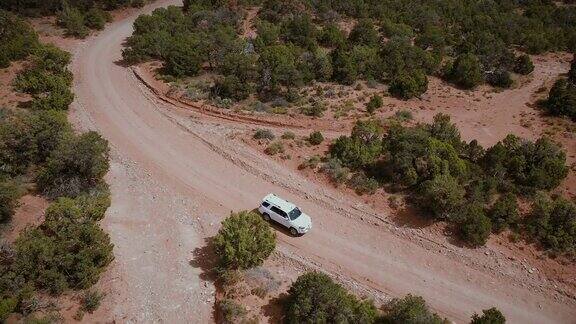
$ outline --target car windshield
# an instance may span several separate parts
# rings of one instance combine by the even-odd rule
[[[289,213],[290,220],[294,220],[298,218],[302,213],[298,207],[296,207],[291,211]]]

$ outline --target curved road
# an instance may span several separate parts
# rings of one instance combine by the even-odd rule
[[[78,47],[74,56],[75,90],[77,97],[73,107],[73,118],[79,128],[96,130],[109,140],[113,150],[112,168],[108,177],[114,200],[104,224],[115,245],[116,260],[100,283],[109,294],[100,315],[124,322],[205,322],[211,320],[213,303],[213,285],[205,280],[200,253],[207,237],[216,233],[218,222],[231,211],[254,208],[265,193],[274,192],[299,204],[314,218],[314,229],[307,235],[296,239],[280,233],[279,250],[288,257],[331,273],[344,282],[379,299],[412,293],[424,296],[436,311],[458,322],[467,322],[473,313],[492,306],[500,308],[511,323],[568,323],[576,319],[576,304],[573,299],[557,294],[548,284],[534,285],[523,283],[524,271],[498,275],[485,264],[479,264],[476,257],[491,249],[477,251],[458,248],[441,240],[428,237],[417,230],[399,228],[354,198],[344,197],[334,190],[317,185],[252,151],[231,137],[241,126],[221,124],[159,102],[136,80],[130,70],[117,63],[121,58],[121,44],[131,33],[135,14],[110,25],[107,29]],[[179,3],[177,1],[159,1],[143,10]]]

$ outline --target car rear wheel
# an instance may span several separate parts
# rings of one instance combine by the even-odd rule
[[[294,236],[295,236],[299,233],[298,232],[295,228],[291,227],[293,228],[290,228],[290,233]]]
[[[266,213],[263,214],[263,219],[268,222],[270,221],[270,216]]]

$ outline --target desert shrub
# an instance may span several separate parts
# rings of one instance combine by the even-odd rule
[[[321,158],[317,155],[313,155],[315,156],[310,157],[303,162],[299,165],[299,169],[303,169],[307,168],[314,169],[320,164],[321,160]]]
[[[214,239],[214,244],[219,260],[220,266],[224,269],[247,269],[256,266],[261,265],[266,258],[272,253],[276,245],[276,238],[275,234],[271,229],[268,223],[262,219],[261,216],[253,212],[244,211],[237,213],[233,213],[222,222],[221,228]]]
[[[93,29],[102,30],[107,22],[111,20],[110,14],[98,8],[94,7],[87,11],[84,18],[84,22],[87,27]]]
[[[348,178],[349,174],[349,170],[345,167],[343,167],[339,159],[331,158],[322,166],[322,171],[327,174],[331,181],[336,185],[344,183]]]
[[[217,307],[219,311],[222,315],[223,321],[225,323],[239,323],[243,319],[247,312],[245,307],[239,304],[231,299],[224,299],[218,302]]]
[[[264,20],[261,20],[256,23],[257,36],[254,43],[257,48],[261,48],[273,45],[277,43],[279,38],[280,32],[280,27],[268,21]]]
[[[471,89],[475,87],[483,82],[483,74],[480,63],[478,59],[475,55],[471,54],[463,54],[458,56],[452,65],[451,69],[450,69],[445,77],[450,81],[457,85],[467,89]]]
[[[282,134],[281,138],[287,140],[292,140],[296,138],[296,136],[293,132],[289,131],[287,131]]]
[[[411,111],[409,110],[402,109],[397,111],[396,111],[394,115],[398,120],[403,121],[413,120],[413,115]]]
[[[251,91],[250,84],[243,82],[234,75],[230,75],[220,79],[218,79],[212,89],[213,96],[233,99],[239,101],[243,100],[249,97]]]
[[[288,296],[285,305],[286,323],[299,323],[308,322],[312,323],[327,322],[368,323],[373,323],[377,316],[377,310],[371,301],[362,301],[350,294],[342,287],[326,275],[318,272],[309,272],[302,275],[293,283],[288,292]]]
[[[354,83],[358,78],[359,73],[357,64],[353,59],[348,50],[344,47],[336,47],[330,54],[333,70],[332,78],[338,82],[346,85],[350,85]]]
[[[275,136],[271,130],[267,129],[257,129],[253,136],[254,139],[263,139],[272,140],[276,137]]]
[[[373,178],[366,176],[366,174],[362,172],[358,172],[354,174],[348,181],[348,185],[353,189],[354,189],[357,194],[361,195],[368,194],[370,195],[375,193],[379,186],[379,184],[377,180]]]
[[[88,35],[89,31],[85,24],[85,18],[78,8],[72,7],[68,5],[64,5],[62,10],[58,14],[57,20],[59,25],[65,29],[67,34],[75,37],[84,38]]]
[[[15,272],[23,274],[26,280],[33,283],[38,288],[45,289],[54,294],[62,293],[66,288],[82,289],[87,288],[96,282],[106,266],[113,260],[112,251],[113,246],[107,234],[81,210],[74,200],[67,198],[61,198],[51,205],[46,211],[46,221],[39,227],[25,230],[15,242],[15,260],[13,266]]]
[[[265,153],[272,156],[284,152],[284,146],[282,142],[277,141],[269,144],[265,149]]]
[[[349,42],[359,45],[365,45],[374,46],[378,45],[379,41],[379,36],[377,31],[374,25],[371,20],[367,19],[362,19],[354,26],[349,35]]]
[[[427,91],[428,84],[428,80],[426,76],[423,72],[416,70],[409,74],[405,73],[402,73],[394,77],[391,82],[389,88],[389,92],[394,96],[406,100],[414,97],[418,97]]]
[[[506,320],[504,316],[498,309],[493,307],[494,308],[487,309],[482,311],[482,315],[479,315],[475,313],[472,317],[470,324],[505,324]]]
[[[389,38],[394,37],[403,37],[411,39],[414,35],[414,32],[410,26],[406,24],[400,23],[395,23],[388,19],[384,19],[382,23],[381,31],[385,36]]]
[[[78,136],[74,135],[69,135],[61,141],[54,151],[52,151],[46,162],[46,166],[40,171],[37,177],[37,183],[39,188],[49,197],[69,196],[76,196],[102,182],[102,179],[108,170],[109,166],[108,158],[109,156],[108,142],[95,132],[88,132]]]
[[[17,185],[10,181],[0,181],[0,224],[7,222],[13,216],[15,209],[18,205],[18,200],[20,196],[20,192]]]
[[[321,132],[317,131],[315,131],[310,134],[308,138],[308,142],[312,145],[317,145],[321,144],[324,140],[324,138]]]
[[[464,188],[458,183],[457,179],[448,174],[441,174],[429,180],[425,181],[422,185],[420,191],[420,204],[423,208],[432,212],[435,218],[446,219],[444,218],[449,218],[460,209],[465,200],[464,198],[466,193]]]
[[[566,156],[562,148],[549,139],[544,137],[539,139],[535,142],[521,139],[513,135],[508,135],[505,139],[487,150],[481,162],[486,173],[491,175],[500,182],[501,186],[511,186],[519,188],[522,191],[533,192],[536,190],[552,189],[558,186],[563,179],[567,176],[568,169],[566,165]]]
[[[284,20],[281,26],[281,37],[286,41],[305,48],[314,48],[316,45],[316,41],[317,31],[315,26],[312,21],[312,18],[307,13],[299,13],[301,14],[296,14]]]
[[[82,297],[81,305],[81,309],[86,312],[91,313],[92,313],[96,310],[97,310],[100,305],[101,301],[104,297],[104,294],[96,290],[88,290],[90,291],[86,291]]]
[[[326,108],[325,104],[319,101],[311,104],[312,105],[307,105],[301,108],[302,115],[303,114],[307,116],[318,117],[322,117],[327,108]]]
[[[505,70],[497,70],[492,73],[488,74],[487,78],[487,82],[491,85],[496,87],[505,88],[509,88],[513,83],[513,81],[509,72]]]
[[[433,178],[438,175],[448,173],[456,178],[463,178],[468,172],[468,167],[465,161],[459,156],[459,151],[453,146],[460,143],[459,133],[446,115],[436,115],[434,124],[428,125],[421,125],[414,127],[404,127],[400,125],[393,124],[388,133],[384,138],[383,142],[387,159],[388,171],[392,180],[400,185],[411,187]]]
[[[422,71],[428,74],[433,74],[438,68],[440,61],[440,57],[411,44],[411,43],[408,39],[401,37],[394,37],[384,44],[381,50],[383,76],[388,79],[392,79],[401,73],[411,74],[415,71]]]
[[[471,203],[462,208],[461,213],[459,216],[459,229],[461,238],[467,243],[473,246],[484,246],[492,230],[491,220],[485,214],[483,206],[478,203]]]
[[[38,36],[31,26],[26,21],[11,13],[0,9],[0,68],[4,68],[8,67],[11,61],[20,60],[25,58],[39,45]]]
[[[576,84],[572,83],[565,79],[558,79],[549,92],[548,98],[544,101],[543,106],[546,112],[552,115],[559,116],[566,116],[576,121]]]
[[[399,324],[417,324],[421,323],[436,324],[442,324],[447,322],[447,320],[443,319],[438,315],[430,311],[425,301],[422,297],[408,294],[402,299],[396,298],[386,305],[386,310],[385,314],[382,318],[382,323]]]
[[[375,111],[383,106],[383,100],[381,96],[377,95],[373,95],[370,99],[368,103],[366,105],[366,109],[368,113],[373,114]]]
[[[346,44],[346,34],[341,30],[337,24],[333,23],[328,23],[322,30],[319,34],[318,39],[320,43],[324,46],[329,47],[337,47],[342,46]]]
[[[3,298],[5,299],[0,299],[0,321],[2,321],[6,320],[8,316],[16,310],[18,303],[18,299],[16,298]]]
[[[366,121],[359,121],[355,124],[350,137],[342,136],[335,140],[330,147],[330,152],[331,156],[337,158],[346,166],[355,169],[367,166],[375,162],[381,154],[382,150],[382,144],[381,139],[383,131],[379,122],[375,120],[368,120]]]
[[[491,208],[488,215],[492,222],[492,227],[495,232],[500,232],[510,226],[514,226],[518,225],[519,220],[519,216],[517,199],[515,195],[511,193],[507,193],[502,195]]]
[[[25,173],[35,159],[37,153],[37,149],[31,123],[23,115],[9,115],[0,122],[0,175],[16,175]]]
[[[532,61],[528,55],[524,54],[519,56],[518,56],[515,61],[514,68],[514,72],[523,75],[527,75],[531,73],[534,69],[534,65]]]
[[[203,62],[198,49],[198,40],[195,38],[188,38],[182,37],[181,39],[177,39],[172,43],[167,55],[166,61],[164,66],[166,73],[179,77],[186,75],[193,76],[199,73]]]
[[[576,208],[575,204],[561,197],[553,199],[543,194],[539,194],[535,199],[532,205],[532,210],[527,220],[527,228],[531,235],[542,244],[545,248],[561,252],[573,252],[576,244]]]

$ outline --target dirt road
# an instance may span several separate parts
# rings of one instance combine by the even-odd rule
[[[103,224],[115,244],[116,259],[100,284],[109,293],[98,315],[124,322],[207,322],[212,318],[213,286],[204,280],[202,270],[191,265],[195,249],[202,247],[205,239],[217,231],[219,221],[232,211],[254,208],[265,193],[274,192],[300,205],[314,220],[314,229],[304,237],[292,238],[279,231],[279,250],[290,258],[331,273],[350,286],[380,299],[412,293],[424,296],[436,311],[458,322],[467,322],[472,313],[493,306],[499,306],[511,323],[569,323],[576,318],[576,303],[573,292],[565,292],[535,274],[528,274],[520,263],[504,260],[492,247],[476,250],[460,248],[416,229],[399,227],[388,221],[387,216],[372,210],[360,201],[314,183],[266,158],[232,137],[247,126],[217,122],[192,112],[177,109],[155,99],[127,68],[117,63],[121,58],[121,44],[131,33],[134,15],[111,25],[96,37],[90,38],[75,51],[73,65],[76,99],[71,113],[79,129],[96,129],[110,141],[113,151],[112,168],[108,176],[114,201]],[[175,1],[159,1],[143,10],[179,3]]]

